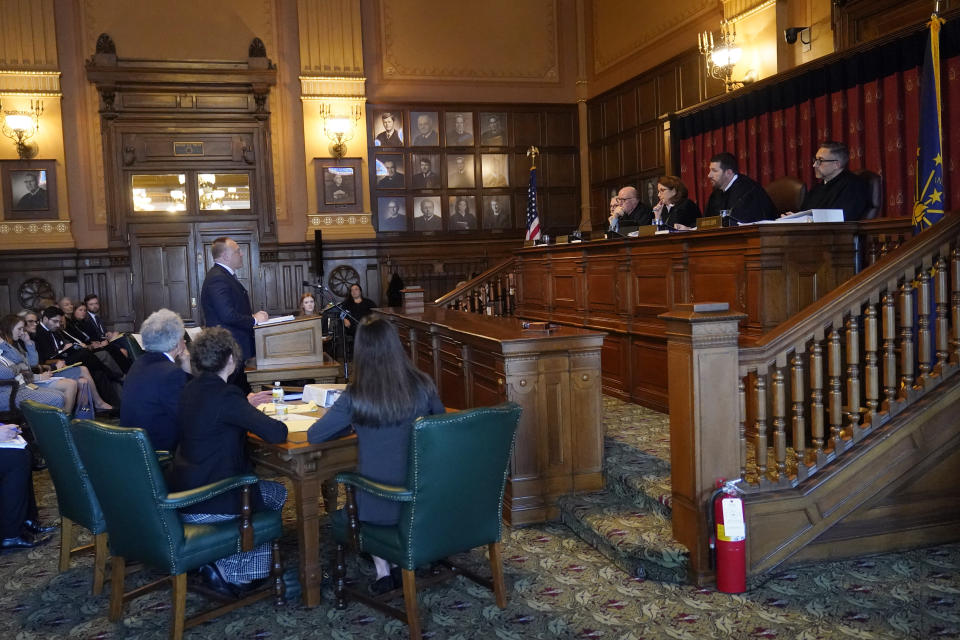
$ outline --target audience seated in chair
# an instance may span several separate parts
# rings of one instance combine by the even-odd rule
[[[196,377],[187,383],[181,394],[178,412],[179,442],[168,477],[172,490],[188,491],[232,476],[251,473],[252,465],[246,453],[248,431],[271,443],[281,443],[287,440],[287,427],[283,422],[273,419],[256,409],[238,387],[225,382],[241,358],[240,347],[225,328],[209,327],[190,343],[190,361]],[[266,575],[270,567],[270,546],[262,543],[255,550],[217,559],[205,569],[211,582],[239,592]],[[241,513],[239,489],[213,498],[201,504],[184,505],[180,515],[185,523],[206,524],[235,520]],[[257,510],[266,509],[279,513],[286,499],[286,489],[280,482],[262,481],[252,490],[252,504]]]
[[[43,527],[39,521],[39,515],[34,495],[31,467],[31,454],[27,449],[15,448],[0,448],[0,552],[18,549],[32,548],[47,541],[44,536],[56,527]],[[20,439],[17,426],[12,424],[0,425],[0,442],[11,443]]]
[[[184,325],[179,315],[167,309],[161,309],[148,316],[141,326],[140,330],[145,352],[135,360],[126,376],[123,389],[120,417],[120,424],[127,427],[139,427],[146,431],[155,449],[174,452],[179,441],[178,412],[181,393],[190,378],[190,360],[184,339]]]
[[[117,427],[91,421],[75,421],[73,429],[76,445],[101,506],[109,533],[109,548],[112,555],[109,618],[114,623],[122,618],[124,600],[149,591],[155,585],[146,585],[124,594],[125,569],[127,561],[138,561],[167,575],[158,582],[172,581],[171,638],[180,640],[185,629],[216,617],[241,605],[274,595],[278,605],[282,604],[284,588],[277,539],[283,534],[280,513],[274,510],[256,511],[251,515],[248,486],[257,484],[257,476],[250,474],[224,477],[213,483],[177,493],[169,493],[152,446],[143,430]],[[227,604],[185,621],[187,572],[200,568],[202,578],[208,574],[203,568],[218,560],[252,550],[255,545],[265,545],[272,551],[268,565],[273,587],[248,591],[241,600],[222,583],[208,582],[212,595]],[[239,520],[192,524],[181,520],[177,510],[203,505],[205,501],[220,499],[243,487]]]
[[[503,495],[515,433],[521,411],[519,405],[509,404],[421,418],[413,426],[410,445],[410,465],[405,481],[398,486],[388,486],[357,474],[339,473],[335,479],[348,485],[348,507],[331,515],[331,527],[337,546],[334,580],[338,608],[344,608],[348,591],[345,583],[344,546],[349,546],[396,564],[401,568],[405,612],[389,609],[381,599],[374,599],[361,592],[349,591],[351,596],[407,622],[411,638],[421,638],[416,591],[416,570],[440,562],[451,570],[448,575],[460,573],[493,590],[498,608],[506,607],[506,595],[500,553]],[[352,491],[354,487],[395,503],[400,509],[399,519],[392,525],[357,523]],[[472,572],[449,561],[449,556],[484,545],[488,549],[492,580],[485,580]]]
[[[432,380],[413,365],[402,345],[394,325],[380,316],[373,315],[360,322],[356,335],[353,376],[350,384],[324,416],[310,427],[307,440],[312,443],[322,442],[341,435],[352,425],[358,436],[358,471],[364,476],[388,485],[398,485],[406,479],[410,433],[414,420],[420,416],[443,413],[444,409]],[[361,520],[380,525],[394,525],[399,517],[400,505],[368,493],[361,493],[358,500]],[[378,591],[393,588],[390,565],[376,557]]]

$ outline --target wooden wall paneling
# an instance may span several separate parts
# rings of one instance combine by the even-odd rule
[[[657,82],[655,76],[639,83],[637,87],[638,97],[638,124],[646,123],[656,120],[659,114],[658,109],[658,99]]]
[[[578,182],[577,165],[577,155],[573,152],[566,153],[562,152],[557,152],[551,154],[545,158],[544,167],[551,187],[566,187],[575,188]],[[528,173],[528,168],[521,167],[524,175]]]
[[[461,343],[451,340],[444,336],[437,336],[437,347],[439,376],[436,380],[444,406],[457,409],[465,409],[469,407],[467,395],[467,385],[465,380],[464,361],[461,352]]]
[[[602,376],[596,374],[601,369],[601,357],[598,352],[572,355],[569,362],[570,370],[570,423],[572,427],[572,439],[571,464],[574,484],[572,488],[575,492],[601,490],[603,486],[603,469],[604,453],[603,434],[601,430],[592,431],[576,428],[580,425],[602,423]]]
[[[531,145],[540,146],[544,146],[542,131],[543,128],[542,123],[541,113],[537,112],[530,112],[520,111],[512,114],[513,118],[513,130],[512,135],[515,146],[522,146],[525,148]]]
[[[623,169],[621,161],[621,140],[609,140],[603,144],[604,168],[604,180],[613,180],[617,179],[623,175]]]
[[[599,146],[589,148],[589,168],[592,182],[594,185],[607,180],[607,172],[604,163],[604,158],[603,149]]]
[[[602,104],[603,112],[603,137],[607,138],[614,135],[622,129],[620,118],[620,103],[617,95],[609,95],[604,100]]]
[[[640,171],[645,172],[657,169],[662,166],[661,137],[660,129],[659,125],[643,127],[639,133],[639,137]]]
[[[592,188],[590,191],[591,217],[591,224],[593,228],[603,228],[607,223],[609,212],[609,200],[610,202],[609,188]]]
[[[637,92],[636,88],[631,88],[619,96],[620,101],[621,121],[621,131],[628,131],[636,127],[639,122],[639,113],[637,99]]]
[[[617,333],[608,333],[604,340],[601,355],[603,393],[628,401],[630,400],[629,388],[630,364],[630,357],[629,340],[626,335]]]
[[[633,176],[639,172],[641,164],[639,156],[640,152],[640,145],[638,139],[638,131],[635,129],[621,135],[621,145],[623,161],[623,168],[622,175],[627,176]]]
[[[494,406],[500,402],[504,392],[505,380],[504,361],[502,355],[489,353],[472,347],[469,351],[469,363],[471,375],[470,383],[471,407]]]
[[[684,108],[692,106],[700,102],[703,91],[701,84],[701,67],[703,63],[701,55],[695,53],[686,56],[680,60],[678,65],[679,83],[679,93],[680,101],[679,108]]]
[[[671,113],[677,110],[679,105],[679,96],[678,75],[676,62],[672,62],[666,66],[664,70],[657,75],[658,92],[657,115],[665,113]]]
[[[579,228],[580,219],[579,206],[579,197],[576,191],[562,192],[554,190],[545,194],[544,201],[544,209],[549,214],[550,224],[547,230],[551,235],[567,234]]]
[[[666,413],[669,409],[667,371],[667,350],[666,339],[644,336],[634,335],[629,338],[631,362],[631,383],[630,392],[632,401],[641,401],[644,405]]]
[[[577,113],[570,111],[547,111],[543,114],[545,126],[544,144],[548,147],[575,147],[579,146],[578,125]]]
[[[601,103],[592,103],[588,105],[588,114],[587,118],[588,126],[588,143],[592,144],[604,137],[603,114],[603,107]]]

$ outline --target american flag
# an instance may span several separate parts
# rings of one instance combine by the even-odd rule
[[[527,197],[526,220],[526,240],[538,240],[541,236],[541,230],[536,198],[536,168],[531,166]]]

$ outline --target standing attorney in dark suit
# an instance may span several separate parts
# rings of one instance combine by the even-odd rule
[[[179,439],[177,416],[181,392],[189,379],[190,358],[184,340],[184,324],[177,314],[167,309],[161,309],[148,316],[141,326],[140,332],[145,352],[135,361],[127,374],[123,387],[123,400],[119,423],[125,427],[145,429],[154,449],[175,452]]]
[[[771,220],[777,218],[777,211],[770,197],[760,184],[739,172],[736,158],[731,153],[723,152],[715,155],[710,159],[708,178],[714,186],[714,190],[709,199],[705,211],[705,217],[717,216],[726,209],[737,222],[755,222],[766,219]]]
[[[237,363],[238,373],[230,380],[246,392],[251,391],[243,372],[246,361],[255,355],[254,334],[253,328],[257,323],[266,321],[269,316],[263,309],[253,314],[248,293],[236,276],[236,271],[243,266],[243,255],[237,243],[229,237],[220,237],[214,240],[211,250],[215,265],[207,272],[202,286],[200,299],[203,327],[219,326],[228,330],[240,346],[242,354],[241,359]]]

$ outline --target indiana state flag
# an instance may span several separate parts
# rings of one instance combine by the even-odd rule
[[[921,78],[921,101],[919,119],[918,151],[916,177],[916,196],[913,211],[914,233],[918,233],[943,218],[946,200],[943,173],[940,69],[940,30],[943,20],[935,14],[931,16],[930,27]]]

